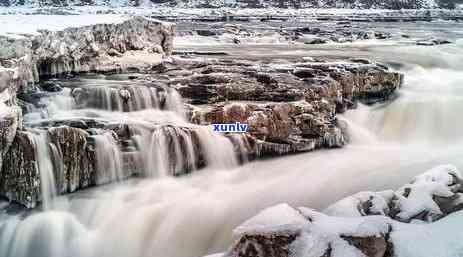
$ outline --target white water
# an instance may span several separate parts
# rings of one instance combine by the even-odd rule
[[[76,194],[69,200],[69,207],[61,210],[34,215],[22,221],[13,218],[0,226],[0,257],[152,257],[195,257],[224,250],[232,242],[231,230],[263,208],[283,202],[296,206],[300,205],[321,208],[347,195],[363,190],[379,190],[397,187],[417,174],[437,164],[452,163],[461,169],[463,161],[462,133],[458,133],[461,124],[458,118],[458,112],[462,107],[460,90],[463,66],[463,49],[455,46],[435,47],[435,53],[420,47],[411,47],[406,51],[401,48],[372,50],[374,54],[387,55],[392,59],[399,55],[407,65],[405,70],[406,82],[399,98],[393,103],[368,107],[364,106],[355,111],[348,112],[343,117],[350,125],[352,144],[342,149],[316,152],[263,161],[252,162],[242,167],[233,169],[234,161],[228,161],[229,154],[225,142],[208,130],[201,132],[199,136],[207,150],[210,168],[182,178],[163,177],[153,180],[138,180],[111,188],[96,189]],[[409,55],[408,59],[401,54],[405,52]],[[135,118],[141,113],[134,113]]]
[[[193,132],[181,127],[166,126],[158,128],[153,131],[142,131],[141,135],[136,137],[137,144],[139,145],[142,156],[145,176],[153,178],[167,177],[172,175],[181,174],[186,170],[192,171],[197,169],[197,158],[198,154],[194,152]]]
[[[39,131],[38,134],[32,133],[29,134],[33,142],[35,147],[36,163],[36,169],[40,175],[40,183],[41,189],[42,205],[44,210],[49,210],[53,208],[53,201],[57,194],[55,177],[49,149],[50,145],[47,136],[46,132]]]
[[[122,165],[123,164],[122,155],[114,135],[108,132],[102,132],[104,133],[93,136],[95,143],[96,162],[98,174],[97,180],[97,184],[103,184],[115,181],[119,181],[125,178]]]
[[[88,98],[82,100],[81,106],[83,107],[101,109],[109,111],[136,111],[146,109],[162,109],[160,104],[161,100],[157,89],[144,86],[133,85],[126,88],[119,88],[104,86],[95,86],[84,89],[88,94]],[[167,102],[170,98],[169,104],[166,103],[166,110],[175,110],[181,107],[176,107],[177,105],[182,106],[181,99],[175,96],[172,99],[171,93],[177,95],[179,94],[172,88],[165,96]]]

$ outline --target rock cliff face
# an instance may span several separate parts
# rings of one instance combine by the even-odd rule
[[[227,252],[217,256],[242,257],[272,256],[277,257],[294,256],[314,257],[347,256],[392,257],[396,253],[403,254],[410,250],[408,240],[415,238],[420,231],[427,231],[427,241],[430,245],[422,248],[433,248],[433,254],[442,254],[443,256],[454,251],[452,247],[445,244],[441,246],[433,243],[439,240],[440,226],[451,225],[461,214],[463,206],[459,200],[461,196],[461,175],[453,165],[444,165],[432,169],[416,177],[411,183],[404,186],[395,192],[391,190],[380,192],[361,192],[341,200],[330,206],[322,212],[303,207],[295,208],[282,204],[266,209],[234,230],[236,241]],[[448,229],[445,233],[452,233]]]

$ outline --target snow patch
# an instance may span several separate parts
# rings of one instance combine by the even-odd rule
[[[258,214],[252,218],[246,221],[235,229],[233,232],[234,236],[240,236],[246,233],[269,233],[275,231],[282,231],[286,230],[293,231],[302,228],[307,221],[298,211],[287,204],[283,203],[268,208],[262,211]]]

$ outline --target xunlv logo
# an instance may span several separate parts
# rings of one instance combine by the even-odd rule
[[[242,133],[247,132],[248,125],[247,124],[243,124],[239,122],[235,122],[237,123],[221,124],[212,124],[214,133],[215,132],[219,132],[222,133],[229,132]]]

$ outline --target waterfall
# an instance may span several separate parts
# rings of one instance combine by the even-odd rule
[[[381,142],[414,144],[440,146],[444,146],[452,142],[459,142],[463,140],[461,130],[462,124],[460,111],[463,106],[463,101],[461,85],[463,84],[463,74],[457,70],[437,68],[425,68],[416,64],[412,69],[405,71],[404,87],[400,92],[400,97],[390,104],[376,105],[371,107],[361,106],[358,110],[350,111],[344,115],[351,128],[351,135],[363,143],[367,141],[374,143],[377,141]]]
[[[207,166],[212,169],[229,169],[238,166],[238,160],[231,141],[222,135],[214,132],[213,131],[212,127],[208,126],[203,127],[199,127],[197,133],[202,150],[206,160]]]
[[[114,88],[101,86],[96,86],[98,87],[93,87],[89,89],[89,99],[83,99],[88,101],[85,106],[86,107],[101,109],[111,111],[122,111],[122,99],[120,95],[118,90]]]
[[[115,181],[119,181],[125,178],[123,171],[122,164],[122,154],[115,138],[116,136],[112,133],[108,132],[104,132],[97,135],[92,136],[95,141],[96,164],[97,166],[97,184],[103,184]]]
[[[184,104],[182,98],[179,93],[175,89],[171,88],[166,88],[166,109],[169,110],[173,111],[181,116],[181,117],[186,118],[186,110],[185,112]]]
[[[57,194],[56,188],[56,184],[52,162],[50,155],[50,144],[46,132],[40,132],[38,133],[31,133],[32,140],[34,143],[36,158],[36,168],[40,175],[40,181],[43,210],[50,210],[53,206],[53,200]]]
[[[195,170],[199,167],[199,160],[203,159],[205,166],[210,169],[228,169],[238,166],[237,154],[230,139],[222,135],[213,133],[211,127],[194,126],[192,127],[160,126],[152,131],[138,131],[139,135],[134,137],[141,152],[145,176],[152,177],[163,177],[177,175]],[[239,145],[237,150],[244,155],[246,146],[243,143],[243,151]]]
[[[121,122],[130,123],[130,132],[120,131],[118,140],[112,133],[95,135],[96,154],[99,170],[109,171],[102,176],[118,179],[119,140],[132,140],[137,141],[133,153],[140,156],[145,176],[157,179],[135,179],[126,184],[95,188],[63,197],[70,201],[66,212],[48,211],[0,218],[0,257],[190,257],[225,251],[234,239],[231,235],[234,228],[266,207],[285,202],[293,206],[306,206],[321,210],[331,203],[359,191],[395,188],[436,164],[453,163],[459,168],[463,167],[461,121],[463,73],[463,48],[454,44],[428,47],[408,46],[370,46],[327,44],[310,50],[297,49],[297,56],[321,55],[324,47],[329,56],[345,55],[349,57],[385,56],[385,62],[410,62],[414,67],[402,70],[406,80],[398,98],[389,103],[366,106],[347,111],[340,119],[348,123],[352,143],[340,149],[323,150],[257,161],[238,167],[237,151],[244,158],[249,146],[245,136],[214,133],[211,127],[189,124],[167,109],[182,115],[183,104],[177,92],[157,88],[130,89],[125,85],[118,87],[103,87],[97,98],[90,87],[81,90],[91,92],[87,100],[101,101],[101,106],[80,106],[75,108],[96,108],[89,116],[116,123]],[[45,133],[31,133],[36,150],[36,163],[40,176],[45,209],[50,208],[54,193],[52,165],[60,172],[64,167],[51,163],[61,163],[59,149],[49,143]],[[187,172],[204,166],[206,170],[178,178],[171,177],[181,172]],[[128,113],[128,102],[133,110],[151,105],[154,110],[139,110]],[[423,23],[418,27],[433,26],[437,23]],[[84,110],[75,117],[86,117]],[[265,52],[273,48],[265,45]],[[146,89],[151,91],[149,99]],[[321,105],[312,108],[325,108]]]
[[[186,128],[170,126],[163,126],[148,132],[144,132],[139,136],[135,138],[142,154],[142,157],[145,175],[149,177],[163,177],[180,174],[197,169],[197,163],[198,153],[195,153],[195,147],[192,132]]]
[[[148,87],[142,86],[133,86],[135,87],[130,87],[126,89],[130,95],[129,100],[129,111],[134,111],[138,110],[154,108],[155,109],[159,109],[160,107],[158,94],[156,89]]]
[[[245,163],[249,162],[249,153],[250,146],[247,137],[243,134],[234,134],[229,136],[235,146],[236,150],[235,152],[237,152],[241,163]]]
[[[32,121],[45,118],[51,118],[56,115],[70,110],[74,109],[76,104],[74,99],[71,95],[71,90],[68,88],[64,88],[61,92],[47,93],[45,97],[41,98],[36,107],[34,104],[23,102],[26,106],[26,112],[24,115],[24,119],[27,121]],[[39,93],[44,93],[43,91],[39,91]]]
[[[87,93],[85,98],[81,97],[78,97],[81,107],[100,109],[110,111],[129,112],[147,109],[163,109],[172,111],[184,118],[186,114],[183,101],[179,93],[175,89],[166,87],[166,88],[159,90],[157,88],[137,85],[119,88],[103,86],[90,87],[85,89]]]

